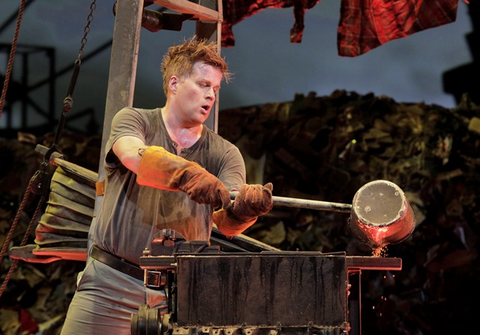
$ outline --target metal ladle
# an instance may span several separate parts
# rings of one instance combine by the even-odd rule
[[[349,224],[351,231],[356,238],[374,248],[384,247],[389,244],[400,243],[409,237],[413,232],[415,225],[413,211],[402,190],[395,183],[385,180],[375,180],[364,185],[355,193],[352,204],[347,204],[313,200],[274,196],[272,197],[274,206],[280,206],[339,212],[350,213]],[[239,192],[231,192],[231,198],[234,199]]]

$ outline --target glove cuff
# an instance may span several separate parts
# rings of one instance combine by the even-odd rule
[[[235,217],[232,212],[228,209],[222,209],[213,213],[213,220],[219,229],[225,236],[230,237],[240,234],[255,223],[258,217],[247,217],[242,220]]]
[[[201,167],[194,162],[189,161],[179,156],[173,154],[161,147],[157,146],[149,146],[143,153],[139,165],[137,176],[137,184],[144,186],[148,186],[165,190],[178,191],[184,175],[188,170]]]

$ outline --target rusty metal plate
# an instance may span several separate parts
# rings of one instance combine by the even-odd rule
[[[213,327],[244,327],[248,326],[269,327],[343,328],[348,327],[347,304],[347,268],[345,255],[326,255],[315,252],[264,252],[256,254],[234,253],[214,255],[186,255],[177,257],[176,291],[177,323],[180,327],[208,326]]]

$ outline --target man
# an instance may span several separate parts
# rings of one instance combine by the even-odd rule
[[[150,110],[124,107],[114,118],[106,149],[105,166],[106,171],[105,192],[96,220],[91,229],[94,245],[90,256],[78,282],[77,290],[69,308],[62,334],[130,334],[131,313],[138,313],[139,306],[147,304],[152,309],[166,304],[163,291],[144,286],[142,270],[137,265],[144,249],[150,247],[153,239],[162,237],[159,232],[173,230],[175,235],[188,240],[209,240],[213,223],[227,236],[239,234],[255,222],[258,216],[267,213],[272,207],[272,185],[246,185],[244,160],[237,148],[203,125],[213,106],[223,78],[229,79],[228,65],[218,53],[216,44],[191,38],[180,45],[171,47],[162,60],[163,84],[167,99],[164,107]],[[238,191],[238,197],[231,203],[229,191]]]

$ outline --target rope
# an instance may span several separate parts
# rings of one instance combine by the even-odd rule
[[[21,5],[20,3],[16,27],[12,44],[12,47],[10,51],[9,59],[7,65],[7,69],[6,73],[3,87],[0,102],[0,118],[3,111],[4,104],[6,99],[6,95],[10,78],[17,46],[19,33],[24,10],[25,6],[25,0],[21,0]]]
[[[3,258],[6,253],[14,232],[18,224],[20,217],[25,205],[31,194],[35,192],[35,187],[43,187],[38,182],[38,176],[43,172],[39,170],[30,180],[25,193],[21,204],[18,210],[15,218],[5,240],[1,252],[0,264],[3,260]],[[26,231],[22,240],[20,246],[26,245],[34,224],[44,202],[46,197],[46,192],[43,193],[37,205],[37,207],[30,221]],[[0,289],[0,297],[2,296],[5,289],[18,262],[18,259],[14,259]]]

